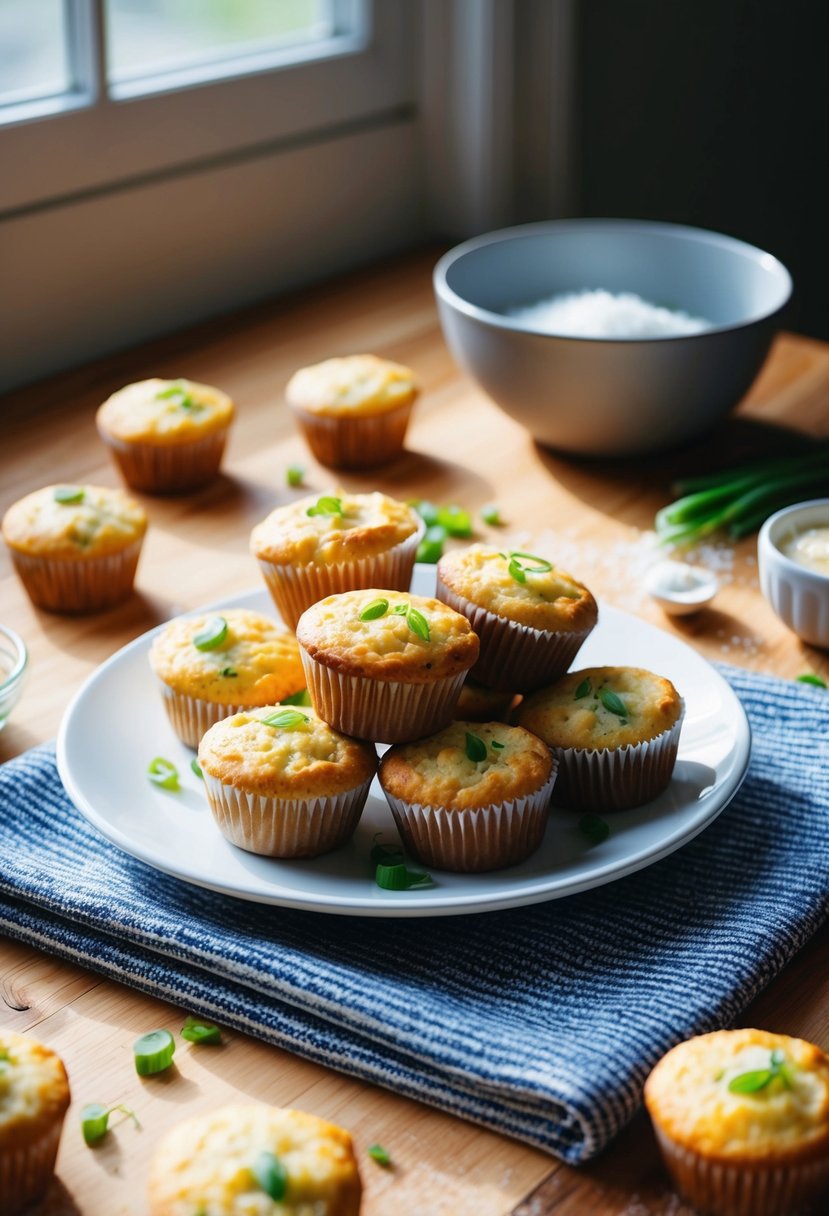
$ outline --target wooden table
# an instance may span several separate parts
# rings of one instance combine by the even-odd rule
[[[806,647],[779,622],[758,592],[753,539],[712,554],[729,579],[711,610],[673,623],[643,597],[637,576],[655,509],[666,502],[671,475],[744,455],[779,448],[774,423],[824,437],[829,433],[829,345],[783,335],[748,400],[715,439],[673,456],[615,466],[563,459],[541,449],[457,370],[442,342],[430,285],[431,253],[413,256],[106,360],[27,390],[3,403],[4,440],[0,454],[0,511],[25,492],[51,482],[118,484],[93,425],[94,409],[113,389],[146,376],[189,377],[224,387],[238,401],[239,412],[221,480],[196,496],[145,500],[151,523],[134,598],[109,613],[73,620],[34,611],[0,553],[0,619],[24,636],[32,656],[24,696],[0,738],[0,761],[55,735],[67,702],[86,676],[118,647],[163,619],[260,581],[247,547],[249,531],[273,506],[294,496],[284,480],[288,464],[304,464],[309,488],[378,488],[403,499],[420,497],[477,508],[498,502],[509,533],[552,534],[563,558],[601,597],[680,635],[711,659],[723,659],[788,677],[810,670],[829,678],[829,656]],[[135,1036],[158,1024],[178,1028],[182,1012],[14,943],[0,943],[1,1022],[13,1029],[33,1032],[63,1055],[75,1095],[46,1212],[96,1216],[144,1216],[146,1164],[160,1132],[187,1114],[240,1097],[297,1106],[344,1124],[355,1136],[362,1164],[366,1216],[482,1216],[605,1213],[679,1213],[658,1165],[650,1131],[640,1117],[599,1161],[579,1171],[562,1166],[538,1151],[233,1033],[217,1051],[180,1049],[171,1075],[145,1083],[133,1074],[130,1045]],[[367,350],[413,366],[423,388],[405,457],[380,476],[333,475],[312,461],[283,404],[283,388],[293,369],[334,354]],[[745,1022],[806,1036],[829,1048],[829,930],[820,933],[745,1015]],[[140,1113],[143,1132],[126,1122],[95,1152],[83,1146],[77,1112],[87,1101],[123,1101]],[[365,1148],[377,1140],[390,1149],[395,1169],[385,1171],[365,1157]]]

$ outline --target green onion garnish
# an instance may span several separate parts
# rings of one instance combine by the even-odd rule
[[[502,526],[504,521],[501,516],[499,507],[495,504],[489,504],[481,508],[480,514],[483,522],[491,526]]]
[[[492,741],[491,744],[491,748],[495,750],[503,750],[505,746],[502,742]]]
[[[221,670],[220,674],[222,677],[233,678],[238,677],[238,672],[231,667],[226,667]]]
[[[554,569],[551,563],[539,556],[521,551],[510,551],[506,553],[500,553],[501,557],[508,562],[508,570],[511,576],[518,582],[522,584],[527,583],[526,574],[546,573]]]
[[[385,615],[389,607],[389,600],[382,598],[372,601],[366,605],[360,613],[359,618],[362,621],[368,621],[380,618]]]
[[[205,652],[220,647],[227,637],[228,631],[228,624],[224,617],[216,616],[208,621],[204,629],[192,637],[193,643],[198,650]]]
[[[424,521],[428,527],[435,526],[438,522],[439,509],[435,504],[427,500],[410,500],[408,504],[417,512]]]
[[[423,640],[428,642],[430,639],[430,631],[428,623],[426,619],[420,612],[409,604],[406,614],[406,621],[410,630]]]
[[[308,723],[308,717],[297,710],[290,708],[286,708],[278,711],[261,720],[263,724],[269,726],[277,728],[292,729],[307,727]]]
[[[810,673],[806,673],[797,676],[796,679],[799,682],[821,688],[826,689],[827,685],[826,681],[816,674]]]
[[[472,524],[469,512],[455,505],[438,508],[436,522],[445,528],[449,536],[457,538],[467,538],[472,536]]]
[[[310,695],[307,688],[301,690],[282,699],[278,704],[288,706],[311,706],[311,700]]]
[[[213,1045],[221,1043],[221,1031],[219,1027],[192,1016],[188,1016],[180,1032],[182,1038],[196,1044]]]
[[[485,744],[481,738],[474,734],[466,731],[465,738],[465,750],[467,758],[472,762],[477,763],[486,759],[487,755],[487,749]]]
[[[366,1150],[368,1156],[380,1165],[386,1168],[391,1167],[391,1157],[387,1150],[379,1144],[373,1144]]]
[[[305,469],[299,465],[290,465],[286,470],[286,481],[288,486],[294,488],[302,486],[305,473]]]
[[[378,864],[391,865],[395,865],[403,863],[403,855],[399,847],[385,844],[379,840],[381,833],[377,833],[374,837],[374,843],[370,852],[370,862],[375,868]]]
[[[375,881],[378,886],[387,890],[407,890],[413,887],[425,886],[431,884],[432,880],[430,875],[420,872],[410,871],[403,862],[387,864],[382,862],[376,865],[375,874]]]
[[[175,1042],[170,1032],[165,1029],[159,1029],[147,1033],[136,1040],[133,1045],[134,1058],[136,1071],[140,1076],[153,1075],[164,1071],[171,1066],[175,1048]]]
[[[615,715],[621,718],[629,718],[629,713],[625,704],[617,694],[608,689],[601,689],[599,693],[599,697],[604,708]]]
[[[191,760],[190,766],[193,773],[199,778],[203,780],[204,776],[200,766],[196,757]]]
[[[308,508],[306,512],[307,516],[342,516],[344,513],[341,498],[330,496],[322,496],[318,499],[316,504]]]
[[[594,845],[600,844],[606,840],[610,833],[610,827],[607,821],[594,812],[588,812],[580,817],[578,824],[579,829],[590,841]]]
[[[147,774],[151,782],[155,785],[166,790],[175,792],[180,789],[178,769],[171,762],[162,757],[155,757],[148,765]]]
[[[417,549],[416,560],[426,564],[436,564],[443,555],[444,545],[447,535],[446,529],[441,525],[430,525],[427,529]]]
[[[85,490],[83,487],[71,486],[59,486],[53,492],[53,497],[55,501],[61,504],[68,505],[81,503],[85,496]]]
[[[728,1085],[729,1092],[736,1093],[755,1093],[767,1088],[775,1079],[780,1079],[785,1088],[791,1088],[792,1080],[791,1074],[785,1062],[785,1055],[780,1049],[774,1049],[770,1055],[770,1066],[766,1069],[754,1070],[739,1074],[731,1079]]]
[[[107,1135],[109,1115],[119,1112],[134,1120],[136,1127],[140,1128],[140,1124],[134,1111],[124,1105],[119,1104],[109,1108],[95,1103],[84,1105],[81,1111],[81,1127],[84,1140],[87,1145],[91,1146],[100,1142]]]
[[[156,400],[170,399],[175,401],[175,405],[186,410],[199,410],[202,408],[194,399],[182,382],[174,382],[164,389],[156,393]]]
[[[580,682],[575,691],[574,698],[576,700],[582,699],[590,693],[591,689],[591,683],[589,678],[586,678]]]
[[[284,1199],[287,1189],[288,1178],[286,1168],[279,1158],[272,1151],[262,1151],[256,1157],[251,1167],[251,1173],[259,1186],[274,1202],[279,1202]]]

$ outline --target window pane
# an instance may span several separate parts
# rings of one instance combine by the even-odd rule
[[[0,0],[0,104],[23,102],[61,94],[70,88],[63,0]]]
[[[118,82],[186,67],[207,64],[327,37],[334,33],[333,0],[106,0],[109,81]]]

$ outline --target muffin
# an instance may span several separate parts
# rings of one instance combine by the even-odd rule
[[[167,624],[155,637],[149,654],[150,664],[160,682],[166,710],[176,734],[188,746],[196,748],[204,732],[216,722],[243,709],[273,704],[304,689],[305,681],[297,644],[294,637],[265,616],[246,609],[225,609],[221,614],[209,613],[176,618]]]
[[[0,1208],[5,1216],[16,1216],[41,1199],[48,1189],[52,1180],[64,1117],[70,1101],[69,1085],[63,1063],[56,1054],[30,1037],[0,1029]]]
[[[274,510],[251,534],[251,549],[259,564],[270,592],[283,620],[293,629],[305,609],[327,595],[367,587],[380,586],[406,591],[410,585],[417,549],[424,530],[423,522],[412,508],[378,492],[364,494],[306,497]]]
[[[645,1100],[666,1165],[680,1191],[699,1210],[719,1216],[790,1216],[808,1209],[829,1183],[829,1060],[819,1048],[804,1040],[753,1029],[715,1031],[678,1044],[659,1061],[645,1085]]]
[[[498,720],[507,722],[514,702],[519,699],[511,692],[504,692],[486,688],[467,677],[461,689],[455,712],[455,718],[462,721],[489,722]]]
[[[167,380],[154,378],[128,385],[110,396],[97,411],[96,422],[100,437],[109,448],[127,484],[134,489],[155,494],[176,493],[196,489],[213,479],[218,472],[229,428],[234,416],[234,402],[219,389],[185,379]]]
[[[518,708],[515,721],[547,742],[559,762],[559,776],[555,800],[574,807],[601,811],[618,810],[647,803],[668,787],[675,764],[684,709],[680,695],[669,680],[638,667],[592,667],[569,673],[554,684],[527,697]]]
[[[333,730],[310,709],[275,705],[241,712],[219,721],[206,732],[199,745],[198,756],[208,801],[220,831],[230,842],[252,853],[279,858],[313,857],[338,847],[354,833],[377,766],[376,752],[369,744],[346,737]]]
[[[51,485],[29,494],[12,505],[6,513],[1,527],[17,573],[34,605],[53,612],[76,613],[93,612],[113,606],[130,596],[148,519],[140,505],[120,490],[88,485]]]
[[[327,597],[306,610],[298,622],[297,635],[309,693],[316,711],[325,721],[347,734],[379,742],[405,742],[439,730],[452,719],[465,674],[477,659],[479,643],[466,618],[434,599],[383,589],[366,589]]]
[[[391,747],[383,756],[380,766],[380,781],[406,847],[425,865],[450,871],[477,872],[493,870],[518,863],[530,855],[542,842],[557,767],[546,744],[526,730],[497,723],[454,722],[438,733],[424,739]]]
[[[300,1216],[358,1216],[361,1204],[361,1181],[350,1135],[343,1129],[313,1115],[296,1110],[253,1104],[236,1104],[177,1123],[161,1141],[151,1161],[148,1183],[150,1216]]]
[[[480,658],[471,674],[475,680],[496,690],[526,692],[552,682],[565,672],[598,619],[597,603],[588,589],[542,557],[514,550],[504,552],[478,544],[443,555],[437,567],[437,597],[468,617],[481,642]]]
[[[399,455],[402,450],[412,407],[418,392],[411,370],[405,366],[367,354],[329,359],[296,372],[286,387],[286,400],[314,456],[323,464],[332,468],[361,469],[379,466]]]

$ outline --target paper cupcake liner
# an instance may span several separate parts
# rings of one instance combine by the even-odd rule
[[[408,591],[410,585],[418,546],[425,530],[425,526],[421,520],[418,527],[412,535],[383,553],[337,564],[309,563],[302,565],[275,563],[259,558],[260,568],[278,612],[287,626],[295,630],[299,618],[308,607],[329,595],[374,587],[391,590]]]
[[[584,631],[543,631],[499,616],[471,602],[448,587],[438,574],[436,597],[468,619],[481,644],[479,659],[470,672],[471,678],[495,690],[526,693],[553,682],[566,672],[592,629]]]
[[[398,456],[403,449],[405,437],[413,405],[412,401],[381,414],[358,416],[326,416],[291,407],[298,425],[315,458],[324,466],[342,469],[364,469],[378,466]]]
[[[179,739],[188,747],[197,750],[202,737],[210,727],[225,718],[253,707],[240,704],[220,704],[178,693],[160,681],[166,710],[171,724]]]
[[[379,680],[337,672],[316,661],[300,646],[300,651],[311,701],[317,714],[333,728],[353,737],[383,743],[407,742],[432,734],[446,726],[453,718],[465,672],[427,684],[414,684]]]
[[[234,845],[258,855],[280,858],[312,858],[339,847],[353,834],[367,798],[372,777],[353,789],[340,794],[301,799],[278,798],[244,791],[224,783],[204,772],[206,794],[216,823],[223,835]]]
[[[184,443],[168,444],[150,444],[138,442],[125,442],[99,429],[99,436],[110,449],[124,479],[131,488],[151,494],[173,494],[190,491],[206,484],[217,475],[223,454],[229,427],[224,427],[205,436]]]
[[[789,1164],[767,1165],[762,1162],[725,1163],[711,1161],[669,1139],[659,1127],[655,1126],[656,1135],[666,1166],[681,1193],[697,1209],[712,1216],[792,1216],[810,1210],[813,1202],[829,1184],[829,1161],[795,1162]]]
[[[20,580],[33,603],[39,608],[58,613],[82,613],[99,611],[110,607],[126,599],[131,593],[143,540],[143,536],[119,552],[96,558],[52,558],[27,554],[11,549],[12,560]]]
[[[511,866],[527,858],[538,848],[544,836],[551,794],[557,776],[555,762],[550,777],[535,793],[499,804],[475,809],[453,810],[404,801],[383,790],[406,848],[420,863],[433,868],[455,872],[484,872]]]
[[[23,1147],[0,1152],[0,1210],[4,1216],[18,1216],[32,1206],[46,1194],[53,1177],[63,1122],[63,1114],[57,1122],[35,1141]]]
[[[555,802],[575,808],[602,811],[622,810],[649,802],[665,789],[669,783],[675,766],[685,705],[674,725],[651,740],[615,749],[584,749],[552,747],[552,751],[559,763],[559,779],[555,794]]]

